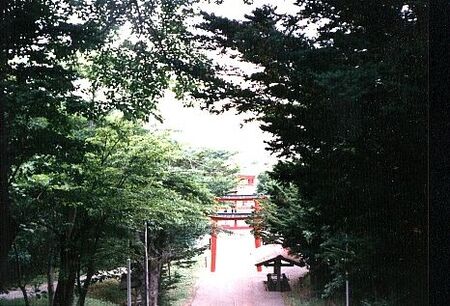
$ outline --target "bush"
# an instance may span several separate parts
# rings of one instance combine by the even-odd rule
[[[110,279],[100,282],[96,283],[90,286],[88,294],[88,297],[95,299],[104,301],[116,304],[121,304],[126,302],[126,290],[119,290],[119,281],[115,279]],[[86,305],[90,306],[89,304]]]
[[[341,305],[345,304],[344,300],[340,297],[335,296],[327,298],[319,298],[317,293],[312,289],[311,279],[311,275],[307,274],[301,281],[296,282],[292,284],[292,291],[284,292],[282,293],[284,298],[285,304],[289,306],[322,306]]]

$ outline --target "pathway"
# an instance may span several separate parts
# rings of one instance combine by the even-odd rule
[[[269,267],[263,267],[262,272],[257,272],[254,263],[252,253],[255,248],[254,243],[254,239],[249,230],[237,230],[231,235],[223,233],[219,234],[217,244],[217,256],[216,273],[209,272],[209,266],[203,270],[197,283],[197,288],[193,301],[187,305],[194,306],[279,306],[284,305],[282,296],[280,292],[272,292],[266,291],[263,282],[266,278],[267,273],[272,272],[273,268]],[[306,273],[306,269],[297,267],[283,267],[282,272],[286,274],[291,280],[298,279],[302,274]],[[209,251],[204,255],[209,256]]]

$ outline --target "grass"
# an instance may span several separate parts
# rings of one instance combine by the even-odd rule
[[[118,305],[110,302],[109,302],[96,299],[88,297],[86,299],[85,305],[88,306],[116,306]]]
[[[111,279],[91,285],[85,303],[86,306],[115,306],[120,305],[122,302],[126,302],[126,292],[119,290],[119,281]],[[0,306],[24,306],[25,304],[23,298],[11,299],[13,300],[0,299]],[[33,297],[34,298],[29,298],[30,306],[48,306],[48,301],[46,297],[39,298]],[[74,306],[76,303],[77,297],[75,295],[75,299]]]
[[[168,291],[165,295],[164,300],[160,301],[162,306],[181,306],[186,305],[187,302],[190,301],[195,291],[195,285],[198,278],[198,273],[204,264],[204,256],[198,256],[195,263],[190,267],[185,268],[174,266],[172,266],[172,273],[177,273],[182,276],[181,282],[177,284],[175,288]],[[119,290],[119,281],[114,279],[110,279],[91,285],[87,296],[85,306],[112,306],[123,305],[126,301],[126,290]],[[0,306],[25,306],[23,298],[19,298],[11,300],[0,299]],[[30,306],[48,306],[47,298],[30,298]]]
[[[286,306],[330,306],[345,305],[344,301],[340,299],[322,299],[315,296],[314,295],[311,289],[309,274],[300,281],[292,285],[292,291],[287,292],[283,292],[283,296],[284,300]]]
[[[25,304],[23,298],[19,298],[15,299],[9,300],[4,299],[0,299],[0,306],[24,306]],[[32,299],[30,299],[30,306],[48,306],[48,304],[47,299],[43,298],[38,299],[34,298]]]
[[[177,283],[175,288],[167,291],[160,302],[162,306],[184,306],[192,297],[195,290],[195,285],[198,278],[198,273],[204,264],[204,256],[199,256],[193,260],[197,261],[190,267],[185,268],[173,265],[171,273],[174,274],[179,274],[181,277],[181,281]],[[97,304],[101,306],[120,305],[126,302],[126,294],[125,290],[119,290],[119,281],[114,279],[109,279],[92,285],[89,290],[88,297],[93,298],[97,301],[104,301],[110,303],[103,305]],[[91,306],[90,304],[86,303],[87,306]],[[93,304],[92,304],[92,306],[98,306]]]
[[[195,292],[195,287],[197,280],[199,276],[199,272],[204,266],[204,256],[200,255],[193,259],[197,261],[190,267],[185,268],[174,266],[172,268],[172,272],[180,274],[182,277],[181,281],[176,285],[176,288],[170,290],[166,293],[164,298],[161,302],[161,306],[181,306],[185,305],[190,301],[193,296]]]
[[[91,298],[86,298],[86,302],[85,305],[88,306],[115,306],[118,304],[115,304],[108,302]],[[0,306],[24,306],[25,304],[22,298],[18,299],[8,300],[4,299],[0,299]],[[46,298],[41,298],[39,299],[34,298],[30,299],[30,306],[48,306],[48,302]]]

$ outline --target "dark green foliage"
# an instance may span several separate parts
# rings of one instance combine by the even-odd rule
[[[10,212],[18,200],[11,194],[11,187],[27,162],[36,158],[43,158],[52,161],[63,159],[77,163],[83,154],[69,154],[84,150],[84,144],[76,137],[69,137],[71,126],[71,115],[81,115],[93,120],[100,118],[114,110],[120,110],[127,118],[145,119],[155,113],[156,106],[155,99],[162,96],[165,90],[171,87],[180,95],[194,85],[189,79],[173,72],[179,70],[180,63],[201,67],[205,58],[196,53],[190,43],[190,34],[186,31],[184,20],[193,14],[189,7],[195,0],[177,1],[155,0],[140,1],[128,0],[119,1],[25,0],[5,0],[0,3],[0,27],[2,31],[0,38],[0,186],[1,190],[0,209],[0,268],[2,267],[18,229],[18,222]],[[120,32],[127,28],[130,33],[123,42],[118,41]]]
[[[271,150],[286,158],[273,169],[271,176],[278,183],[270,190],[273,213],[267,219],[269,231],[284,238],[284,244],[305,255],[312,271],[312,282],[327,295],[342,289],[345,271],[349,272],[353,296],[357,300],[382,297],[396,304],[425,304],[427,288],[427,241],[426,168],[427,140],[426,103],[427,93],[426,43],[427,3],[422,1],[296,1],[299,14],[279,15],[271,5],[257,9],[244,21],[235,21],[207,14],[201,28],[213,34],[212,38],[200,37],[202,41],[221,48],[239,50],[242,59],[260,66],[259,72],[241,75],[252,85],[244,87],[227,83],[218,76],[205,82],[206,88],[196,94],[210,104],[221,98],[229,98],[225,108],[235,107],[240,111],[256,111],[264,129],[276,137],[269,143]],[[317,36],[309,38],[302,34],[302,21],[316,22],[328,18],[319,28]]]
[[[96,47],[101,39],[100,25],[75,24],[69,21],[70,14],[79,8],[77,2],[63,8],[61,2],[29,1],[18,1],[8,0],[1,3],[1,16],[0,25],[2,32],[0,43],[0,108],[1,117],[0,130],[1,138],[0,149],[2,161],[1,194],[2,224],[9,226],[1,230],[0,259],[2,263],[16,232],[17,226],[9,225],[11,216],[11,201],[8,188],[14,180],[20,166],[35,154],[65,154],[61,151],[70,150],[77,145],[64,136],[66,121],[65,114],[68,110],[79,111],[83,108],[82,101],[71,93],[74,89],[72,82],[75,78],[76,73],[72,64],[77,50],[86,51]]]
[[[104,280],[104,281],[93,284],[89,290],[88,296],[91,298],[94,298],[98,300],[101,300],[116,304],[120,304],[126,302],[126,290],[119,290],[119,281],[114,279]]]
[[[215,161],[221,165],[228,164],[228,153],[210,151],[208,156],[198,156],[196,165],[189,164],[191,157],[186,151],[163,135],[158,135],[142,128],[140,124],[112,116],[94,122],[73,115],[70,119],[70,132],[65,136],[83,143],[82,149],[72,152],[67,157],[37,156],[23,165],[14,185],[12,196],[17,200],[14,211],[16,218],[23,226],[17,238],[22,256],[21,265],[29,270],[22,278],[25,283],[34,275],[46,273],[48,255],[47,250],[51,247],[59,260],[54,260],[53,265],[58,265],[58,284],[63,283],[72,292],[60,299],[69,304],[75,283],[79,301],[84,301],[90,284],[96,280],[91,277],[101,270],[110,270],[123,266],[128,257],[135,262],[142,262],[143,250],[142,242],[136,233],[141,232],[145,221],[149,223],[149,253],[152,263],[162,266],[173,261],[185,261],[205,250],[196,245],[199,238],[208,232],[208,215],[213,203],[213,194],[208,184],[211,174],[201,167],[210,162],[209,155],[215,156]],[[72,154],[78,156],[75,160],[71,159]],[[35,236],[28,234],[33,229]],[[159,274],[151,277],[161,278]]]

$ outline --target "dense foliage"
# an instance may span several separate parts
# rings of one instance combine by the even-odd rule
[[[21,259],[11,252],[11,264],[18,267],[16,278],[24,283],[34,277],[58,270],[58,288],[64,287],[62,297],[56,291],[55,302],[58,306],[73,301],[74,285],[77,284],[78,304],[83,305],[92,278],[99,270],[111,270],[124,265],[128,256],[142,264],[143,248],[142,241],[137,234],[143,231],[144,223],[148,222],[151,285],[150,290],[156,290],[152,296],[157,300],[162,266],[176,260],[190,259],[198,250],[197,241],[208,229],[208,214],[212,207],[214,192],[205,181],[213,179],[201,166],[210,163],[210,154],[217,165],[216,174],[226,173],[231,167],[227,158],[217,158],[217,154],[224,153],[211,151],[207,154],[197,154],[196,165],[189,163],[192,157],[187,151],[163,135],[158,135],[130,122],[113,116],[93,122],[80,117],[72,117],[68,137],[77,139],[83,146],[76,152],[58,158],[47,155],[39,155],[23,164],[13,187],[12,195],[15,200],[14,214],[21,226],[13,249],[19,248]],[[79,158],[75,162],[71,155],[75,155]]]
[[[80,115],[93,119],[100,118],[112,110],[119,110],[128,118],[147,118],[155,113],[156,100],[163,95],[165,89],[172,87],[179,95],[191,87],[191,82],[181,73],[173,73],[179,70],[180,62],[194,66],[202,66],[204,57],[195,52],[189,41],[189,34],[186,30],[184,20],[191,15],[190,6],[194,1],[147,0],[143,1],[126,0],[122,1],[22,0],[7,0],[0,3],[0,25],[2,32],[0,39],[0,183],[1,191],[0,214],[0,271],[4,266],[5,261],[20,225],[11,213],[14,202],[10,192],[22,166],[37,156],[50,156],[57,159],[70,155],[74,162],[80,157],[76,154],[83,144],[75,137],[70,137],[71,115]]]
[[[269,147],[285,159],[275,166],[271,176],[276,182],[269,188],[275,208],[267,221],[268,229],[274,234],[282,237],[285,245],[304,255],[311,269],[311,276],[322,293],[329,296],[342,290],[346,270],[349,274],[353,298],[357,301],[376,299],[387,300],[394,304],[426,304],[427,278],[426,158],[427,154],[426,92],[427,88],[426,45],[427,3],[423,1],[324,1],[296,1],[290,14],[280,14],[272,5],[258,8],[242,22],[204,13],[205,22],[199,27],[208,33],[198,38],[208,48],[218,48],[236,53],[241,60],[255,64],[258,72],[240,74],[244,83],[229,82],[221,77],[223,69],[213,77],[202,76],[205,85],[195,95],[215,107],[214,102],[227,98],[225,108],[234,107],[241,111],[255,111],[264,129],[275,136]],[[319,31],[313,37],[304,34],[308,25],[316,25]]]
[[[0,287],[6,283],[11,267],[15,267],[15,283],[22,286],[39,275],[47,274],[50,294],[49,304],[68,305],[72,304],[75,280],[82,305],[93,273],[100,269],[107,269],[123,265],[129,241],[135,240],[137,249],[143,244],[132,234],[143,226],[143,220],[153,219],[153,257],[163,257],[162,263],[178,258],[189,256],[195,240],[205,229],[205,210],[213,195],[204,181],[210,179],[205,171],[185,167],[187,155],[176,145],[143,131],[136,123],[106,119],[107,114],[118,110],[125,118],[135,120],[157,116],[156,101],[169,87],[179,95],[193,87],[191,76],[180,69],[185,66],[201,68],[207,60],[193,49],[185,20],[193,15],[190,6],[197,1],[144,0],[137,1],[7,0],[0,3],[2,34],[0,38],[0,192]],[[210,152],[197,158],[199,162],[208,163],[204,158],[216,154],[213,160],[227,172],[225,178],[231,174],[220,161],[226,152]],[[58,284],[52,302],[54,269],[58,270]],[[6,265],[9,251],[11,265]]]
[[[204,218],[212,195],[222,195],[234,185],[232,177],[236,170],[228,165],[229,153],[204,151],[188,152],[164,138],[145,131],[137,122],[106,116],[116,109],[127,119],[146,119],[155,114],[155,102],[168,87],[181,96],[187,91],[204,101],[211,111],[235,108],[240,112],[253,111],[264,129],[274,135],[269,147],[282,158],[259,189],[271,196],[264,214],[265,239],[279,242],[302,254],[310,267],[312,280],[318,291],[327,296],[340,292],[347,273],[351,283],[352,297],[356,302],[387,301],[393,304],[426,304],[427,279],[426,158],[426,90],[427,78],[426,61],[427,3],[423,1],[353,1],[345,0],[295,1],[289,14],[280,14],[272,5],[258,8],[242,22],[206,14],[196,37],[188,31],[186,20],[194,14],[190,7],[195,0],[154,0],[136,1],[8,0],[1,2],[0,73],[0,282],[4,280],[7,255],[16,273],[15,283],[22,287],[37,275],[47,274],[49,285],[56,266],[59,273],[54,305],[71,305],[76,281],[81,305],[92,276],[97,270],[117,267],[128,256],[141,261],[142,240],[136,234],[150,218],[149,250],[152,275],[152,302],[157,302],[162,266],[181,257],[189,257],[195,249],[195,239],[205,231]],[[230,67],[213,66],[194,47],[200,45],[208,49],[220,49],[256,66],[256,72],[249,74]],[[313,24],[317,29],[317,35],[307,36],[304,31]]]
[[[237,166],[233,164],[231,160],[234,154],[230,152],[221,150],[203,149],[199,150],[197,149],[186,152],[187,159],[185,160],[186,164],[185,167],[190,167],[197,170],[200,173],[206,173],[200,178],[204,184],[206,184],[215,196],[222,196],[228,193],[234,189],[238,182],[237,175],[239,170]],[[195,174],[194,172],[189,175]]]

